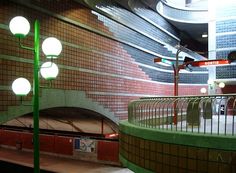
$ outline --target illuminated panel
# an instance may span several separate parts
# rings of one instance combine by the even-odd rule
[[[188,64],[189,64],[194,67],[198,67],[209,66],[221,66],[230,64],[231,62],[230,60],[222,59],[220,60],[210,60],[202,61],[198,61],[187,63]]]
[[[160,58],[156,58],[155,57],[154,62],[164,66],[172,66],[173,64],[173,62],[166,59]]]

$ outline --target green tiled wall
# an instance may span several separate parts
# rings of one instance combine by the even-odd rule
[[[158,130],[155,131],[150,129],[135,126],[130,124],[126,121],[120,123],[120,161],[129,168],[136,172],[174,173],[236,173],[236,151],[233,145],[236,139],[232,136],[218,136],[202,134],[192,134],[194,133],[183,134],[175,132],[169,132]]]
[[[126,134],[121,132],[120,135],[120,155],[129,162],[131,162],[136,165],[150,171],[158,173],[172,173],[176,172],[183,173],[231,173],[236,172],[236,152],[232,151],[220,150],[208,148],[193,147],[189,146],[172,144],[154,141],[144,139]]]

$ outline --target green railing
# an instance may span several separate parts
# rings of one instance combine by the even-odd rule
[[[169,130],[183,132],[202,133],[224,135],[235,135],[236,127],[236,120],[235,116],[236,112],[236,95],[218,95],[196,96],[167,97],[142,98],[139,100],[134,101],[129,104],[128,111],[128,121],[133,124],[139,126],[155,129]]]

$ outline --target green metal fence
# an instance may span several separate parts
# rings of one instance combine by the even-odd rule
[[[202,133],[224,135],[235,135],[236,127],[236,120],[235,116],[236,112],[236,95],[208,95],[206,96],[192,96],[170,97],[164,97],[142,98],[139,100],[134,101],[129,104],[128,111],[128,121],[132,124],[148,128],[167,130],[178,131],[183,132]]]

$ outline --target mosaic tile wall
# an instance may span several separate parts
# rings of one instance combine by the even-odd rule
[[[172,172],[187,173],[231,173],[236,172],[236,152],[234,151],[219,150],[211,148],[204,148],[189,146],[166,143],[155,141],[147,140],[120,132],[120,155],[130,162],[138,166],[150,171],[157,173],[174,173]]]
[[[233,1],[229,1],[226,3],[222,1],[220,1],[216,7],[216,12],[217,10],[216,17],[216,58],[220,59],[221,58],[227,58],[228,54],[232,51],[236,51],[236,14],[236,3]],[[234,64],[233,66],[217,67],[216,70],[216,79],[222,79],[235,78],[235,73],[236,67]]]
[[[163,95],[173,95],[172,76],[161,73],[156,76],[152,76],[156,71],[147,71],[138,64],[138,56],[142,51],[129,45],[127,45],[117,39],[111,29],[100,20],[98,16],[94,14],[92,10],[72,0],[60,1],[13,1],[1,1],[0,4],[0,96],[0,111],[7,111],[9,107],[19,105],[19,99],[12,92],[10,87],[13,80],[19,76],[28,78],[32,83],[33,63],[33,53],[19,48],[17,43],[17,39],[12,36],[8,28],[8,25],[11,18],[17,15],[25,16],[31,22],[31,33],[23,41],[23,45],[32,45],[33,41],[33,23],[35,19],[39,19],[41,28],[40,32],[41,36],[41,43],[46,37],[51,36],[57,37],[62,41],[63,49],[61,56],[55,61],[59,66],[59,74],[56,80],[52,84],[52,88],[59,89],[84,91],[87,97],[112,112],[119,119],[126,119],[128,115],[127,110],[128,101],[141,97]],[[205,74],[198,80],[190,82],[199,85],[181,85],[179,94],[183,95],[192,95],[199,94],[201,86],[206,79]],[[187,84],[190,78],[197,79],[197,77],[190,76],[180,81]],[[149,57],[148,64],[152,59],[149,53],[143,53],[144,57]],[[41,61],[46,61],[41,51]],[[47,84],[42,78],[41,85]],[[26,98],[26,100],[31,100],[31,95]],[[134,35],[133,40],[140,36]],[[161,79],[165,76],[166,80]]]

